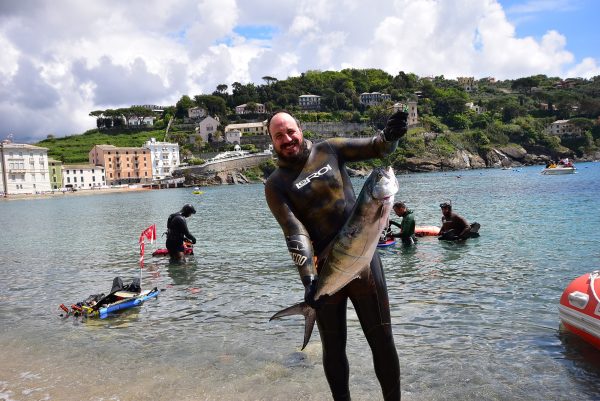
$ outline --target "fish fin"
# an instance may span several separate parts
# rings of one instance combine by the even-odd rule
[[[285,316],[299,315],[303,315],[305,319],[304,337],[303,344],[301,351],[305,348],[309,341],[315,324],[316,318],[316,310],[308,305],[304,302],[302,302],[289,307],[282,310],[273,315],[269,320],[278,319]]]

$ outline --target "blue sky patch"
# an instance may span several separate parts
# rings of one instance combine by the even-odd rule
[[[247,39],[262,40],[271,40],[277,32],[276,27],[267,25],[241,25],[234,28],[234,32],[239,35]]]

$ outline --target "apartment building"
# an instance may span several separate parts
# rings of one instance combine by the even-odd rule
[[[116,147],[113,145],[107,145],[95,145],[90,151],[88,156],[90,164],[104,167],[105,173],[106,185],[112,185],[142,183],[150,183],[152,180],[152,164],[150,150],[146,148],[130,147]]]
[[[51,189],[56,190],[60,189],[64,187],[62,179],[62,168],[63,162],[49,158],[48,161],[49,176]]]
[[[172,171],[180,165],[179,143],[158,142],[155,138],[151,138],[142,146],[150,150],[152,170],[152,178],[155,180],[163,179],[172,176]]]
[[[19,144],[6,141],[0,143],[0,193],[8,195],[15,194],[31,194],[45,192],[51,190],[48,166],[47,148],[39,147],[27,144]]]
[[[105,173],[104,167],[91,164],[66,164],[62,166],[62,187],[76,189],[92,189],[104,187],[106,186]]]

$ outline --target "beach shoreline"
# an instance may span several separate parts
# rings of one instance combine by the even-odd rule
[[[8,201],[21,200],[47,199],[60,198],[66,196],[84,196],[108,194],[115,193],[128,192],[151,191],[153,188],[143,187],[125,187],[107,188],[85,189],[80,189],[76,191],[56,191],[33,194],[10,194],[6,196],[0,196],[0,200]]]

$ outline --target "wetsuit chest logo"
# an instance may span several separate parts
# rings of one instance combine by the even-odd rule
[[[295,184],[298,190],[299,189],[300,189],[311,182],[312,179],[320,177],[332,170],[332,168],[328,163],[327,165],[321,168],[317,171],[307,176],[307,177],[300,181]]]

